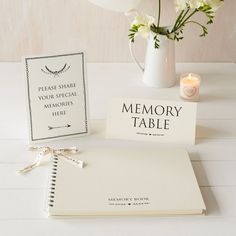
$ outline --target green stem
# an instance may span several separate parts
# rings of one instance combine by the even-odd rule
[[[177,30],[183,26],[184,26],[184,25],[188,20],[190,18],[197,12],[199,11],[196,9],[185,19],[183,20],[182,21],[179,25],[178,23],[178,27],[175,29]]]
[[[180,20],[184,12],[184,10],[182,10],[177,19],[176,20],[176,21],[171,31],[172,34],[174,32],[179,20]]]
[[[208,34],[207,28],[203,25],[195,21],[188,21],[184,23],[186,24],[191,23],[196,24],[201,27],[203,31],[202,34],[199,35],[202,37],[207,35],[205,34]]]
[[[158,3],[158,15],[157,19],[158,19],[157,25],[158,29],[160,25],[160,21],[161,9],[161,0],[159,0]]]
[[[185,23],[185,24],[192,23],[196,24],[202,27],[205,27],[203,25],[195,21],[188,21],[186,22]]]
[[[182,22],[190,10],[190,8],[188,8],[184,14],[178,22],[177,21],[176,29],[178,29],[178,26],[181,25]]]

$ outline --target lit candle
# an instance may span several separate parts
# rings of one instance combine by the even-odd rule
[[[191,101],[199,101],[199,97],[200,81],[201,79],[199,75],[191,73],[187,74],[182,74],[180,80],[180,95],[183,99]]]

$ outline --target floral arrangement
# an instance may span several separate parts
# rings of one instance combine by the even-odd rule
[[[184,27],[188,24],[194,24],[200,27],[202,31],[200,35],[202,38],[208,34],[207,25],[213,23],[214,16],[217,9],[222,5],[224,0],[175,0],[175,4],[176,10],[179,13],[173,26],[169,28],[160,26],[161,10],[161,0],[158,0],[158,10],[157,19],[151,16],[147,15],[140,15],[136,14],[135,18],[131,25],[128,36],[131,42],[135,42],[135,37],[139,35],[147,39],[150,37],[150,33],[152,32],[154,39],[155,44],[155,48],[159,48],[160,44],[159,36],[162,35],[166,36],[169,39],[178,41],[183,39],[183,31]],[[196,13],[200,13],[206,15],[207,21],[205,25],[191,19]]]

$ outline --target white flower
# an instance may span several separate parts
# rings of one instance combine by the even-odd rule
[[[188,3],[190,7],[190,8],[194,9],[198,9],[199,7],[204,6],[205,2],[204,0],[198,1],[200,0],[189,0]]]
[[[187,7],[189,7],[193,9],[196,9],[204,5],[205,3],[205,1],[203,0],[175,0],[176,11],[181,11],[187,9]]]
[[[176,11],[181,11],[187,9],[187,7],[190,7],[192,9],[197,9],[205,5],[207,5],[211,7],[213,11],[215,11],[223,4],[223,0],[175,0]]]
[[[141,16],[143,15],[137,15],[132,23],[131,28],[134,25],[139,26],[138,31],[138,35],[142,36],[144,38],[148,39],[149,37],[149,36],[151,29],[150,30],[151,25],[155,23],[155,18],[151,16],[147,15]]]
[[[220,7],[223,5],[224,1],[220,0],[205,0],[205,4],[210,6],[211,7],[213,11],[215,11]]]
[[[175,5],[177,13],[179,11],[185,10],[187,8],[187,4],[188,0],[175,0]]]

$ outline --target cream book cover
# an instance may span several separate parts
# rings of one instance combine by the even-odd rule
[[[49,186],[48,203],[48,212],[50,216],[77,216],[120,215],[172,215],[195,214],[204,214],[206,209],[188,154],[185,149],[147,149],[101,148],[82,150],[77,157],[85,163],[85,167],[82,169],[63,158],[53,158],[51,178]]]

